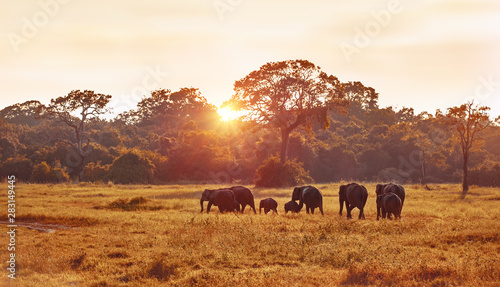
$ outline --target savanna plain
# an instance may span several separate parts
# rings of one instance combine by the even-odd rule
[[[339,216],[338,190],[341,183],[314,185],[323,193],[325,215],[305,213],[305,206],[299,214],[285,214],[283,205],[291,199],[292,188],[268,189],[251,189],[255,197],[257,215],[246,208],[244,214],[221,213],[214,207],[209,214],[200,212],[200,199],[203,189],[220,187],[215,185],[123,185],[82,183],[49,185],[21,184],[16,186],[16,219],[18,224],[16,240],[17,278],[13,280],[7,277],[8,243],[4,225],[3,247],[0,251],[3,269],[0,285],[7,286],[340,286],[500,286],[500,189],[472,186],[465,199],[460,199],[460,186],[452,184],[429,185],[430,191],[419,185],[406,185],[406,196],[401,220],[376,220],[375,183],[364,183],[370,193],[365,210],[366,220],[357,220],[358,210],[353,209],[353,220],[347,220],[345,212]],[[258,205],[260,200],[271,196],[279,202],[278,214],[259,214]],[[2,223],[7,220],[7,209],[5,204],[0,214]],[[7,203],[6,191],[0,199]]]

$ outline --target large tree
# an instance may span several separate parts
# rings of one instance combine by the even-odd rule
[[[153,126],[159,129],[168,128],[173,128],[178,129],[191,120],[195,120],[200,124],[205,124],[211,120],[216,113],[216,107],[208,103],[206,99],[201,94],[199,89],[190,87],[192,88],[182,88],[178,91],[174,92],[168,89],[161,89],[153,91],[150,97],[143,98],[138,104],[136,109],[120,114],[119,118],[124,120],[129,123],[134,123],[143,126]]]
[[[264,65],[258,70],[252,72],[241,80],[235,82],[234,87],[235,93],[228,103],[232,108],[246,111],[244,118],[249,121],[269,127],[279,129],[281,133],[281,143],[280,158],[282,163],[286,162],[287,156],[289,136],[292,131],[301,126],[310,128],[315,120],[325,128],[329,127],[328,111],[335,108],[348,106],[348,102],[343,99],[343,85],[336,77],[328,75],[317,66],[307,60],[288,60],[279,62],[271,62]]]
[[[490,122],[488,113],[489,107],[475,105],[473,101],[470,101],[457,107],[449,108],[445,118],[447,123],[456,130],[458,137],[463,157],[463,181],[462,198],[465,198],[469,188],[468,183],[468,165],[471,148],[478,138],[478,133],[488,127]]]
[[[71,164],[72,174],[80,177],[85,163],[85,159],[91,151],[89,145],[91,140],[90,135],[87,129],[87,124],[89,120],[96,119],[110,110],[106,107],[112,96],[96,93],[90,90],[81,91],[79,90],[73,90],[68,95],[52,99],[50,105],[42,107],[41,114],[57,121],[62,122],[74,130],[75,139],[74,142],[61,139],[61,141],[68,143],[73,149],[77,157],[75,162]]]

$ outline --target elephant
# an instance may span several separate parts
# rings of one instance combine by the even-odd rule
[[[292,201],[300,200],[299,201],[298,213],[301,210],[304,204],[306,205],[306,211],[309,215],[309,210],[314,215],[314,210],[317,206],[323,216],[324,215],[323,208],[323,200],[321,192],[317,188],[310,186],[304,186],[302,187],[295,187],[292,194]]]
[[[234,211],[238,212],[242,211],[240,209],[240,204],[239,202],[235,200],[234,203]]]
[[[227,188],[233,191],[235,198],[235,200],[239,202],[241,204],[242,210],[241,208],[241,213],[243,213],[245,209],[246,205],[248,205],[253,209],[254,213],[255,214],[256,214],[256,210],[254,201],[254,197],[252,193],[248,188],[241,186],[234,186],[229,188]]]
[[[387,184],[377,184],[376,191],[377,196],[382,194],[391,192],[397,195],[401,200],[401,209],[402,209],[405,199],[405,190],[403,186],[397,184],[391,183]]]
[[[339,200],[340,208],[339,215],[342,215],[343,207],[345,201],[347,213],[347,220],[352,218],[351,210],[356,206],[360,211],[358,219],[365,219],[364,211],[364,207],[367,201],[368,193],[367,189],[363,186],[356,183],[351,183],[346,185],[341,185],[339,189]]]
[[[205,189],[200,200],[201,212],[203,212],[203,202],[208,200],[207,213],[209,213],[212,205],[218,206],[220,212],[229,211],[234,211],[235,207],[235,199],[234,194],[231,190],[227,189],[219,189],[213,190]]]
[[[377,206],[377,219],[378,221],[381,213],[382,219],[386,218],[386,213],[388,218],[392,220],[391,215],[392,213],[396,219],[401,219],[401,215],[402,201],[399,196],[393,193],[389,192],[390,193],[385,193],[378,195],[376,200]]]
[[[278,213],[277,209],[278,203],[272,198],[267,198],[260,201],[259,209],[259,213],[261,213],[263,207],[266,215],[270,210],[273,210],[277,215]]]
[[[294,213],[298,213],[299,211],[299,205],[295,202],[297,201],[289,201],[291,202],[287,202],[284,206],[285,210],[285,213],[288,213],[290,211]]]

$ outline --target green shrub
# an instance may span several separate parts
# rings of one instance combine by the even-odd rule
[[[44,160],[42,162],[36,165],[33,170],[31,178],[31,182],[44,183],[55,183],[64,182],[69,180],[69,176],[65,169],[60,167],[60,163],[56,163],[55,167],[50,167]]]
[[[142,183],[151,183],[153,178],[153,174],[154,166],[148,159],[142,158],[138,155],[132,152],[127,152],[115,160],[109,169],[109,179],[115,183],[121,184]]]
[[[309,172],[304,169],[302,163],[297,162],[297,160],[288,160],[283,163],[281,163],[279,155],[274,155],[265,160],[261,166],[259,166],[256,172],[256,176],[255,185],[261,187],[279,187],[303,185],[307,183],[312,183],[313,179],[309,176]]]

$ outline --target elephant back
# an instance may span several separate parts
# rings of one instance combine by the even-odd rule
[[[287,202],[284,206],[285,208],[285,212],[291,211],[293,212],[297,212],[299,207],[299,205],[294,201],[289,201],[291,202]]]
[[[364,207],[366,203],[368,195],[367,189],[362,185],[360,185],[356,183],[352,183],[347,186],[346,194],[346,198],[349,203],[359,208]]]
[[[401,200],[402,203],[404,203],[405,195],[405,190],[403,186],[396,184],[387,184],[385,188],[384,189],[384,193],[393,193],[398,196]]]
[[[402,203],[402,202],[399,196],[393,193],[387,193],[382,196],[382,203],[384,207],[387,211],[395,212],[399,213],[401,209]]]
[[[228,189],[232,190],[237,201],[241,203],[249,203],[254,201],[254,197],[252,193],[248,188],[241,186],[235,186]]]
[[[266,208],[273,209],[277,208],[278,204],[277,201],[272,198],[265,198],[260,201],[260,205],[259,208]]]
[[[313,204],[313,206],[316,202],[318,204],[322,202],[322,195],[320,191],[316,188],[311,186],[309,186],[305,188],[303,192],[303,199],[306,204]]]

